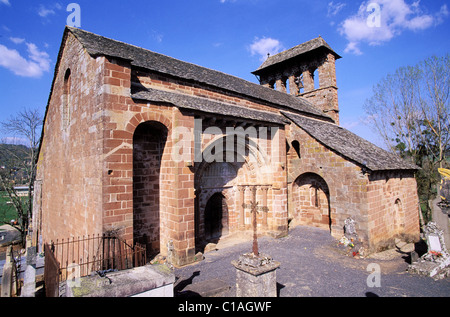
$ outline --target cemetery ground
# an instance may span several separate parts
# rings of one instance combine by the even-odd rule
[[[410,253],[397,248],[374,254],[368,257],[354,257],[334,238],[326,230],[310,227],[300,226],[290,229],[289,236],[277,239],[263,236],[258,239],[260,253],[268,255],[282,264],[277,271],[277,285],[278,297],[450,297],[450,278],[435,280],[431,277],[408,273],[407,269],[410,262]],[[189,266],[175,269],[174,273],[176,277],[175,297],[236,297],[236,269],[231,265],[231,261],[238,259],[239,255],[252,251],[252,240],[244,239],[224,239],[204,255],[204,260]],[[420,254],[426,252],[425,241],[412,246]]]

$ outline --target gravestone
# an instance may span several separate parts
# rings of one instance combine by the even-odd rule
[[[356,222],[351,216],[344,221],[344,236],[339,240],[339,244],[345,247],[345,252],[350,256],[357,257],[364,256],[364,249],[358,237],[356,229]]]
[[[446,247],[443,235],[443,231],[438,228],[435,222],[430,222],[423,228],[426,244],[427,242],[428,250],[423,256],[419,258],[417,262],[411,264],[408,268],[408,272],[429,276],[435,279],[441,279],[450,276],[450,255]]]
[[[349,217],[344,222],[344,232],[346,237],[348,238],[355,237],[356,239],[357,235],[356,232],[355,221],[353,218]]]

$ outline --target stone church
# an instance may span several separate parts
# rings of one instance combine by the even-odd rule
[[[42,242],[114,231],[127,241],[144,243],[149,253],[167,255],[170,250],[174,265],[181,266],[194,262],[195,254],[210,242],[217,242],[220,238],[252,232],[252,201],[257,200],[257,233],[280,237],[288,235],[289,227],[299,225],[321,227],[338,239],[344,234],[344,221],[351,216],[355,221],[359,239],[372,252],[390,245],[394,239],[416,240],[419,236],[418,199],[414,175],[417,168],[339,126],[339,110],[335,63],[341,57],[320,37],[270,57],[253,73],[261,85],[75,28],[65,28],[46,111],[39,154],[35,193],[33,231],[36,240]]]

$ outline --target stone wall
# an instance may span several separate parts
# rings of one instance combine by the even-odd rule
[[[335,64],[336,60],[335,56],[331,53],[322,53],[317,52],[317,54],[305,56],[285,63],[277,66],[277,69],[272,69],[260,77],[261,85],[295,96],[298,96],[309,100],[313,105],[327,114],[334,120],[336,124],[339,124],[339,116],[338,93]]]
[[[104,57],[93,59],[88,55],[80,44],[73,36],[69,35],[56,72],[50,101],[44,127],[44,136],[37,168],[37,182],[40,194],[40,201],[35,206],[34,214],[41,218],[37,229],[39,235],[43,233],[46,241],[76,236],[101,233],[102,227],[102,203],[101,196],[97,193],[102,193],[102,137],[103,123],[101,119],[102,111],[99,107],[103,102],[103,96],[100,92],[104,89],[103,75],[104,69]],[[70,81],[66,78],[68,68],[70,71]],[[65,93],[69,89],[70,97]]]
[[[375,249],[385,249],[393,246],[395,237],[401,238],[405,241],[418,241],[419,237],[419,212],[416,182],[412,172],[387,171],[383,172],[374,173],[369,176],[369,183],[367,192],[369,213],[368,215],[369,225],[369,231],[371,243]]]
[[[318,77],[319,86],[315,88],[314,83],[317,78],[313,78],[314,68],[308,71],[303,72],[304,87],[304,92],[299,95],[308,100],[318,108],[326,113],[334,120],[336,124],[339,124],[339,115],[338,92],[336,76],[335,62],[336,60],[334,55],[329,52],[326,56],[316,62],[317,71],[316,74]]]
[[[311,224],[327,228],[335,238],[339,238],[343,235],[344,221],[351,216],[357,221],[361,234],[361,238],[367,241],[367,189],[368,179],[360,167],[318,142],[303,130],[293,124],[289,126],[287,141],[290,146],[287,157],[288,159],[289,217],[304,225]],[[319,197],[320,211],[314,213],[315,217],[310,213],[315,209],[313,201],[307,209],[300,207],[296,202],[304,196],[301,188],[319,185]],[[299,147],[299,154],[291,143],[298,141]],[[309,198],[313,197],[309,190]],[[327,211],[326,200],[329,205]],[[328,188],[328,196],[325,189]],[[326,217],[327,212],[330,219]]]
[[[130,241],[146,241],[149,248],[167,253],[167,244],[172,242],[179,264],[188,263],[195,254],[195,225],[201,236],[204,229],[204,210],[208,197],[198,196],[199,201],[196,205],[194,190],[194,176],[198,169],[187,166],[194,161],[194,151],[190,152],[191,157],[179,162],[173,160],[173,146],[183,141],[181,135],[174,139],[173,131],[179,126],[194,132],[194,114],[159,104],[136,102],[130,98],[131,81],[137,73],[126,63],[111,59],[105,59],[105,80],[108,84],[104,90],[104,108],[102,119],[104,123],[103,136],[103,231],[120,229],[123,237]],[[241,229],[237,224],[241,216],[234,203],[234,193],[239,182],[246,184],[254,184],[269,183],[273,180],[274,187],[267,196],[270,213],[266,220],[266,226],[272,231],[287,231],[286,211],[287,195],[282,165],[284,149],[278,149],[272,154],[271,138],[265,140],[258,151],[265,157],[270,157],[270,162],[260,162],[254,166],[250,164],[248,169],[242,169],[240,180],[234,182],[232,191],[224,189],[219,191],[227,196],[228,214],[228,227],[230,234]],[[167,130],[167,140],[158,146],[165,149],[157,155],[162,159],[159,174],[154,170],[151,182],[144,186],[141,180],[148,176],[139,175],[140,165],[139,155],[148,156],[152,150],[140,150],[136,143],[136,129],[144,122],[163,125]],[[146,73],[145,77],[141,74],[138,82],[149,87],[186,92],[192,90],[193,94],[233,103],[244,104],[254,108],[267,109],[266,105],[260,105],[247,100],[234,98],[225,93],[199,87],[161,75],[156,76]],[[203,152],[214,140],[223,136],[212,136],[204,133],[201,148]],[[276,142],[283,145],[284,133],[281,128],[274,136]],[[244,229],[250,229],[250,213],[248,209],[244,211],[245,222]],[[236,123],[232,121],[223,121],[219,127],[225,131],[226,127],[234,127]],[[159,242],[157,236],[157,229],[149,230],[145,238],[143,232],[156,227],[159,220]],[[159,206],[149,207],[150,201],[154,202],[159,194]],[[182,144],[193,149],[193,139],[190,144]],[[195,205],[199,208],[196,223]],[[151,238],[152,231],[156,236]],[[149,130],[143,133],[153,133]],[[145,194],[146,198],[140,199]]]
[[[334,237],[339,238],[343,235],[344,221],[351,216],[356,222],[356,230],[360,239],[370,251],[377,251],[392,246],[396,237],[409,241],[417,241],[419,237],[419,222],[417,190],[414,173],[409,171],[382,171],[369,173],[357,164],[347,160],[339,154],[327,148],[318,142],[298,127],[291,125],[288,131],[288,141],[290,148],[288,152],[289,212],[289,217],[294,224],[311,225],[328,229]],[[292,144],[293,141],[298,141],[299,153]],[[317,201],[313,200],[317,192]]]

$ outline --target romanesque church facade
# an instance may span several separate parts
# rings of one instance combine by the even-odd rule
[[[339,111],[335,64],[340,56],[320,37],[268,58],[254,73],[260,81],[259,85],[219,72],[188,63],[78,29],[66,27],[63,37],[47,107],[39,155],[35,194],[33,230],[36,240],[42,242],[114,231],[127,241],[145,243],[150,254],[167,254],[170,245],[174,265],[180,266],[192,263],[196,253],[212,240],[252,231],[251,202],[257,201],[257,227],[259,233],[279,237],[287,235],[290,226],[301,225],[321,227],[338,239],[343,233],[345,219],[354,218],[359,238],[368,250],[374,251],[387,246],[397,237],[415,241],[419,236],[418,198],[414,174],[417,168],[339,126]]]

